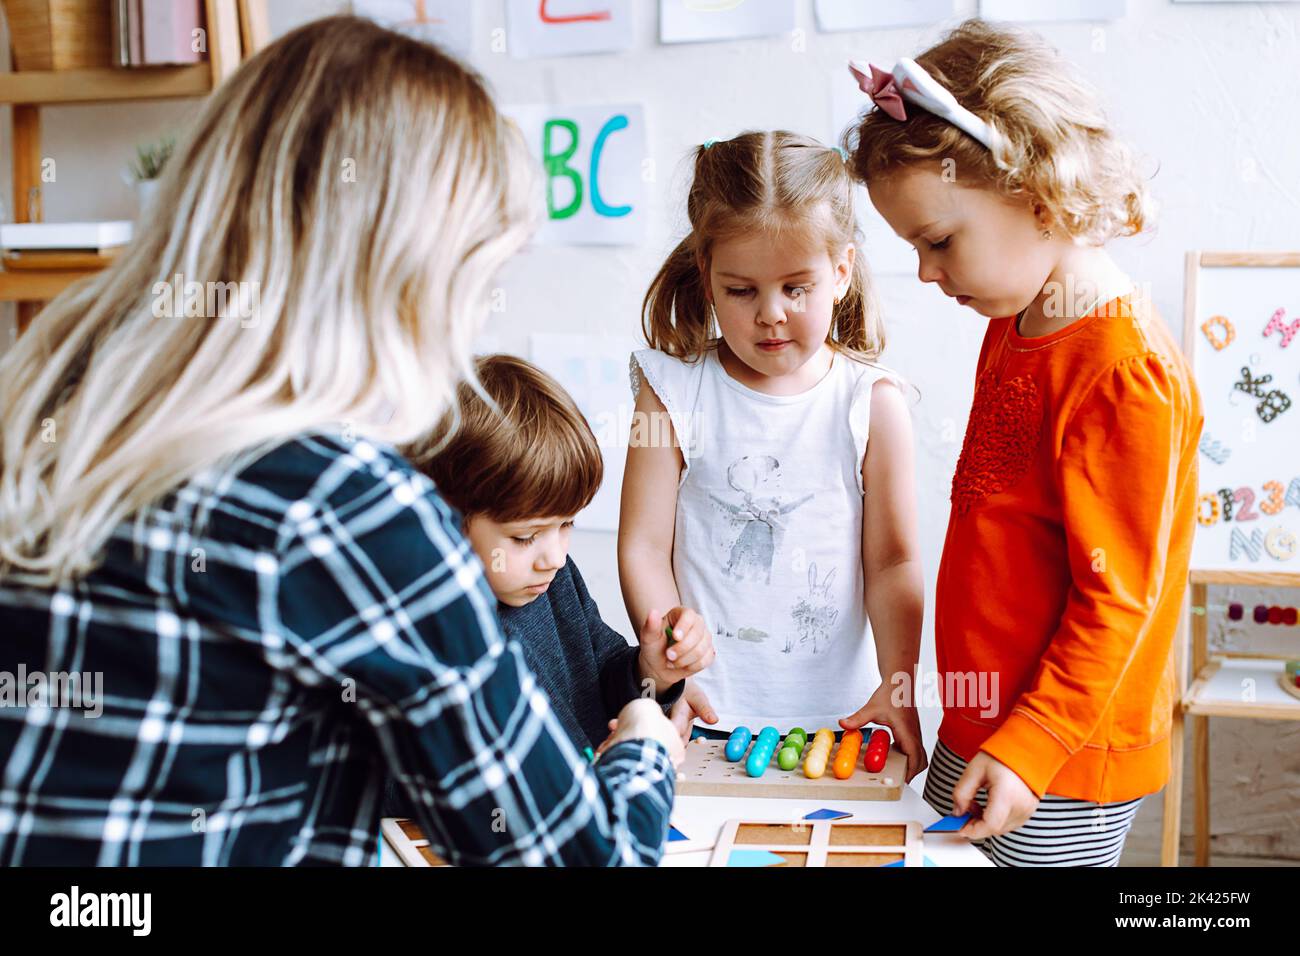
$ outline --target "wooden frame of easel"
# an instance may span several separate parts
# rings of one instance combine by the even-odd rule
[[[271,40],[266,0],[204,0],[209,61],[190,65],[127,68],[111,67],[57,71],[0,72],[0,104],[12,104],[12,157],[13,216],[16,223],[43,221],[42,185],[41,106],[205,96],[236,71],[243,59],[259,50]],[[97,257],[92,263],[75,254],[53,268],[27,271],[0,272],[0,301],[16,302],[18,333],[22,332],[42,306],[70,284],[103,268],[112,257]]]
[[[1171,775],[1165,791],[1162,845],[1162,866],[1178,866],[1182,802],[1184,717],[1192,720],[1196,866],[1209,865],[1209,718],[1215,716],[1261,719],[1300,720],[1300,705],[1278,705],[1251,702],[1229,703],[1201,698],[1210,679],[1227,659],[1278,659],[1278,655],[1222,651],[1211,660],[1208,650],[1208,590],[1210,585],[1300,588],[1300,572],[1202,571],[1193,569],[1189,575],[1190,604],[1185,606],[1175,646],[1175,671],[1180,685],[1171,727]],[[1183,349],[1190,363],[1194,361],[1199,272],[1202,268],[1229,267],[1300,267],[1300,253],[1192,252],[1186,254],[1185,269]],[[1187,677],[1187,644],[1190,633],[1191,668],[1196,678],[1189,687]]]

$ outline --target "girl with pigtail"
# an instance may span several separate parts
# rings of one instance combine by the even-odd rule
[[[625,471],[619,539],[620,578],[629,613],[638,622],[651,610],[683,605],[698,609],[712,633],[717,656],[711,667],[692,678],[673,715],[685,735],[696,718],[709,726],[690,729],[691,735],[725,736],[737,726],[853,730],[872,722],[888,726],[908,760],[909,779],[926,765],[913,701],[896,701],[894,676],[915,672],[923,613],[922,575],[917,553],[911,422],[899,376],[878,363],[886,338],[859,243],[851,174],[840,151],[791,132],[748,132],[697,148],[687,210],[691,229],[660,269],[644,299],[643,328],[649,348],[635,352],[630,363],[637,412]]]

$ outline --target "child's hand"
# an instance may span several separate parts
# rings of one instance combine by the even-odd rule
[[[891,701],[892,685],[882,684],[863,707],[849,717],[840,720],[841,727],[846,730],[856,730],[869,723],[886,726],[891,730],[894,741],[898,748],[907,758],[906,782],[910,782],[916,775],[926,768],[928,762],[923,744],[918,715],[915,706],[898,706]]]
[[[642,677],[653,679],[656,685],[656,696],[661,695],[676,683],[707,667],[715,657],[712,637],[699,614],[687,608],[675,607],[662,617],[653,610],[649,612],[641,630],[639,667]],[[667,627],[671,627],[673,634],[671,642],[667,635]]]
[[[1007,833],[1024,825],[1038,808],[1039,799],[1023,780],[1009,767],[981,750],[973,758],[953,789],[953,814],[958,815],[969,812],[973,817],[956,834],[971,840],[979,840]],[[979,789],[987,789],[986,807],[981,808],[974,798]]]
[[[683,743],[689,743],[693,721],[697,717],[707,724],[716,724],[718,719],[705,694],[692,681],[688,680],[682,695],[671,708],[669,716],[681,736]]]
[[[599,756],[614,743],[614,736],[618,726],[618,719],[615,718],[608,721],[607,727],[610,732],[603,742],[596,747],[594,753]]]
[[[603,754],[606,749],[624,740],[651,739],[658,741],[667,749],[674,768],[679,768],[685,757],[684,745],[674,725],[663,713],[662,709],[652,701],[639,698],[625,705],[617,718],[610,720],[608,724],[611,733],[596,749],[596,755]]]

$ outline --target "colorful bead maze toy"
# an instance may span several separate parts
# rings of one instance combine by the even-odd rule
[[[1284,672],[1279,675],[1279,682],[1284,690],[1300,700],[1300,660],[1290,660],[1286,662]]]
[[[888,730],[876,729],[864,749],[862,732],[848,732],[837,746],[832,729],[821,728],[810,742],[803,728],[792,728],[778,749],[779,732],[773,727],[762,728],[756,740],[748,728],[740,727],[727,741],[698,738],[686,745],[686,756],[677,776],[676,792],[680,795],[739,796],[802,799],[893,801],[900,799],[906,770],[906,757],[890,746]]]

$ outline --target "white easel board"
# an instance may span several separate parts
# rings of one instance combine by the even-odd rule
[[[1192,559],[1192,570],[1300,574],[1296,543],[1300,540],[1300,254],[1189,253],[1184,343],[1201,395],[1205,418],[1199,461],[1198,524]]]

